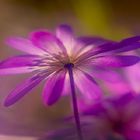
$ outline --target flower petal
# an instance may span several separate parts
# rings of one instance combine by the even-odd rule
[[[115,53],[125,52],[132,51],[136,49],[139,49],[140,47],[140,42],[130,42],[132,43],[126,42],[121,42],[118,44],[118,48],[120,45],[120,49],[116,50]]]
[[[130,128],[130,130],[127,130],[125,133],[126,137],[131,140],[139,140],[140,136],[140,131],[138,130],[134,130]]]
[[[53,53],[58,54],[62,54],[63,52],[67,52],[66,51],[62,43],[61,42],[56,36],[49,32],[45,30],[39,30],[41,31],[36,31],[31,33],[31,37],[30,37],[33,44],[36,46],[40,48],[46,52],[50,54],[55,54]]]
[[[81,37],[77,38],[76,44],[73,52],[73,55],[77,57],[88,52],[89,54],[89,52],[94,50],[96,47],[107,43],[108,42],[110,41],[108,40],[106,40],[102,38],[98,37],[92,37],[88,36],[90,37]]]
[[[63,93],[62,91],[62,96],[66,96],[66,95],[70,94],[71,90],[70,85],[69,75],[70,74],[66,73],[64,84]]]
[[[95,78],[102,80],[108,81],[109,82],[114,83],[121,82],[119,81],[123,79],[122,78],[121,74],[116,71],[113,69],[114,70],[106,68],[101,66],[95,65],[93,65],[89,63],[84,66],[83,64],[83,67],[80,68],[82,69],[91,75]]]
[[[103,53],[103,51],[107,50],[105,51],[111,51],[115,53],[124,52],[130,51],[140,48],[140,42],[138,42],[140,38],[139,36],[134,36],[136,37],[132,37],[130,38],[124,39],[121,41],[117,43],[117,42],[113,44],[112,43],[112,47],[111,45],[108,46],[104,45],[106,46],[102,45],[104,46],[100,46],[98,47],[106,50],[101,51],[99,51],[99,53]]]
[[[123,69],[125,76],[126,76],[129,83],[129,86],[137,93],[139,93],[140,91],[140,85],[139,87],[140,79],[140,71],[139,73],[140,67],[140,63],[138,63],[132,67],[127,67],[124,69]]]
[[[45,86],[43,93],[43,100],[45,105],[48,104],[46,105],[51,105],[55,103],[60,97],[62,93],[64,85],[65,77],[66,73],[64,72],[59,72],[55,74],[48,79]]]
[[[107,42],[104,44],[97,46],[93,44],[87,46],[82,50],[81,48],[81,52],[83,52],[79,55],[79,59],[80,59],[84,60],[94,56],[94,55],[98,55],[103,53],[104,54],[105,53],[107,55],[111,53],[112,55],[112,51],[116,50],[117,49],[115,45],[118,43],[114,42],[108,41],[110,42]]]
[[[122,95],[127,93],[131,91],[133,91],[129,84],[126,82],[128,81],[126,81],[122,78],[123,79],[117,82],[113,83],[107,81],[102,84],[104,84],[104,88],[105,86],[106,88],[108,92],[108,93],[112,95],[113,92],[113,95]]]
[[[86,97],[90,101],[94,99],[99,99],[101,97],[102,93],[101,89],[100,88],[93,78],[94,77],[92,77],[88,74],[79,70],[75,71],[74,72],[75,83],[78,88],[84,97]]]
[[[130,66],[135,64],[140,61],[140,58],[137,56],[128,55],[126,56],[116,55],[118,56],[104,56],[96,58],[92,61],[93,63],[100,66],[106,67],[110,66],[108,67],[121,67]]]
[[[107,51],[112,51],[116,53],[123,52],[131,51],[136,49],[140,48],[140,44],[139,39],[140,41],[140,36],[136,36],[134,37],[128,38],[121,41],[117,43],[117,41],[115,44],[115,42],[111,44],[112,43],[106,44],[101,45],[96,48],[96,54],[100,53],[109,52]]]
[[[47,76],[45,76],[36,75],[28,79],[22,84],[20,85],[14,90],[9,94],[4,103],[5,106],[9,106],[13,104],[19,100],[24,96],[36,86]]]
[[[124,52],[134,50],[140,48],[140,41],[139,43],[140,39],[140,36],[135,36],[133,37],[124,39],[121,41],[117,43],[117,42],[111,45],[112,44],[108,44],[108,48],[107,45],[106,43],[106,45],[102,45],[96,48],[99,48],[96,50],[101,50],[97,53],[103,53],[105,51],[113,51],[118,53],[119,52]]]
[[[68,54],[72,54],[73,50],[74,52],[74,47],[76,43],[74,37],[73,32],[70,26],[66,25],[61,25],[57,28],[56,33],[56,35],[60,40],[62,42],[66,49]]]
[[[12,47],[27,53],[34,55],[42,55],[46,53],[42,50],[34,46],[30,40],[24,38],[16,37],[14,38],[10,38],[6,40],[6,44]]]
[[[33,71],[32,66],[34,65],[34,61],[38,58],[37,57],[30,55],[19,55],[21,56],[17,56],[9,58],[1,62],[0,63],[0,75],[10,74],[25,73],[31,72]]]
[[[134,42],[140,41],[140,36],[133,36],[135,37],[130,37],[123,40],[121,41],[127,43],[129,43],[127,44]]]
[[[109,41],[101,45],[97,46],[96,47],[93,43],[93,47],[91,47],[92,45],[87,46],[86,48],[90,48],[88,47],[92,48],[84,54],[84,57],[92,57],[94,55],[106,54],[117,53],[130,51],[135,50],[140,48],[140,42],[130,42],[130,43],[126,41],[122,41],[118,43],[118,42]]]
[[[104,88],[109,92],[107,93],[112,93],[117,95],[118,94],[124,94],[132,90],[132,89],[128,83],[128,82],[124,76],[125,75],[123,75],[114,69],[112,70],[113,69],[109,69],[106,67],[101,67],[94,65],[96,66],[91,66],[91,64],[88,65],[83,67],[82,68],[82,69],[91,75],[96,79],[102,80],[102,85],[105,85],[102,87],[106,87]]]
[[[104,44],[98,46],[94,48],[92,53],[90,54],[94,55],[92,54],[96,55],[102,53],[104,53],[116,50],[116,49],[120,49],[121,48],[116,45],[119,43],[111,41],[109,42],[108,42]],[[116,46],[117,46],[117,47],[116,48]]]
[[[91,36],[88,37],[84,36],[86,37],[81,37],[77,38],[77,40],[80,44],[84,44],[84,46],[92,45],[96,45],[97,46],[102,45],[108,42],[109,42],[109,40],[99,37],[89,37]]]

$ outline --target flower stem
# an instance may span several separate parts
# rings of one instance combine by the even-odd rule
[[[81,127],[79,114],[78,109],[77,100],[76,96],[75,87],[73,75],[73,69],[72,71],[73,65],[74,64],[69,64],[68,66],[67,64],[68,73],[69,71],[70,84],[71,88],[72,96],[73,109],[74,115],[76,126],[78,136],[79,140],[83,140],[82,132]]]

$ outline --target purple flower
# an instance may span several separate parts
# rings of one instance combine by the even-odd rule
[[[140,136],[140,97],[139,95],[135,96],[134,95],[133,93],[129,93],[119,97],[107,98],[98,103],[94,104],[90,106],[85,106],[83,110],[83,113],[84,117],[89,117],[88,120],[90,117],[90,124],[95,133],[94,133],[97,139],[103,140],[114,139],[121,140],[119,139],[132,140],[139,140]]]
[[[15,48],[27,53],[27,54],[12,57],[0,63],[0,74],[4,75],[6,74],[33,73],[32,77],[28,79],[9,94],[5,101],[5,106],[9,106],[17,102],[20,98],[24,96],[42,81],[47,80],[43,92],[43,100],[45,104],[51,105],[55,103],[61,96],[61,95],[65,95],[71,91],[72,98],[73,108],[77,130],[79,140],[83,140],[81,129],[79,116],[77,104],[76,92],[82,95],[87,99],[97,99],[101,97],[102,93],[97,83],[93,77],[101,79],[106,80],[106,76],[109,72],[111,79],[114,79],[114,74],[111,70],[109,71],[106,69],[109,67],[120,67],[129,66],[137,63],[140,59],[138,56],[130,55],[121,55],[121,53],[140,48],[140,37],[134,37],[122,40],[121,42],[116,42],[107,40],[97,37],[85,37],[75,38],[71,28],[66,25],[60,25],[56,30],[56,34],[54,34],[45,30],[34,32],[27,39],[18,37],[14,38],[9,38],[7,42],[9,45]]]
[[[68,70],[71,66],[72,71],[71,71],[74,76],[75,84],[80,94],[89,99],[98,98],[101,96],[101,91],[97,83],[93,78],[93,77],[106,80],[106,74],[110,73],[111,76],[111,71],[107,71],[107,67],[120,67],[132,65],[136,63],[140,60],[138,56],[129,55],[125,56],[119,54],[122,52],[124,52],[139,48],[140,44],[139,42],[140,37],[135,37],[123,40],[119,43],[103,39],[96,37],[85,37],[75,38],[72,31],[70,27],[66,25],[60,25],[56,30],[56,34],[44,30],[31,33],[28,39],[19,37],[13,38],[9,38],[7,41],[8,45],[9,45],[28,54],[25,54],[9,58],[5,60],[0,63],[0,75],[10,74],[29,73],[34,73],[32,77],[28,79],[9,94],[5,101],[5,106],[9,106],[13,104],[30,91],[42,81],[46,80],[45,87],[43,93],[43,100],[45,104],[51,105],[55,103],[60,97],[62,95],[69,93],[70,88],[69,81],[69,77],[70,71]],[[90,92],[94,90],[94,94]],[[104,75],[101,74],[104,72]]]

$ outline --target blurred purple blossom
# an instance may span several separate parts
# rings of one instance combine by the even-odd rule
[[[94,133],[97,140],[139,140],[140,136],[140,96],[138,95],[134,95],[133,93],[129,93],[122,96],[110,98],[107,98],[103,100],[102,101],[89,106],[80,107],[82,108],[84,118],[85,117],[89,117],[89,118],[86,118],[86,122],[89,119],[90,121],[91,128],[93,129],[93,133]]]
[[[139,41],[140,37],[138,36],[130,38],[117,42],[107,40],[97,37],[85,37],[75,38],[72,30],[69,26],[65,25],[60,25],[56,30],[56,34],[43,30],[31,33],[28,39],[23,38],[19,37],[13,38],[9,38],[7,41],[8,45],[13,47],[28,54],[12,57],[5,60],[0,63],[0,75],[11,74],[30,73],[34,73],[32,77],[28,79],[9,94],[5,101],[5,106],[9,106],[13,104],[30,91],[42,81],[47,80],[43,92],[43,100],[45,104],[51,105],[55,103],[61,96],[67,94],[70,90],[68,72],[68,66],[71,65],[73,72],[76,87],[82,96],[83,95],[86,99],[96,99],[101,98],[102,92],[97,82],[92,78],[98,78],[103,80],[110,79],[114,79],[114,72],[108,70],[107,67],[120,67],[129,66],[137,63],[140,59],[138,56],[130,55],[122,55],[119,53],[138,49],[140,45]]]

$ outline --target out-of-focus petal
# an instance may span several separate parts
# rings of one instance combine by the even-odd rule
[[[70,84],[69,74],[67,72],[66,74],[64,84],[64,88],[62,94],[63,95],[65,96],[66,95],[70,94],[71,91]]]
[[[62,93],[64,85],[65,78],[66,72],[62,71],[63,72],[59,72],[50,77],[47,81],[43,92],[43,101],[45,105],[51,105],[55,103],[60,97]]]
[[[62,55],[62,53],[66,52],[66,51],[62,43],[61,42],[56,36],[49,32],[45,30],[39,30],[41,31],[32,32],[30,36],[32,42],[36,47],[40,48],[46,52],[50,54],[57,54]]]
[[[131,67],[125,67],[127,68],[123,69],[124,73],[124,76],[125,74],[127,81],[128,79],[129,85],[136,93],[139,93],[140,91],[140,85],[139,87],[140,81],[140,71],[139,73],[140,69],[140,65],[138,62],[137,64]]]
[[[109,51],[114,51],[116,53],[130,51],[140,48],[140,41],[139,43],[140,39],[140,36],[136,36],[134,37],[128,38],[121,41],[117,43],[116,41],[116,43],[114,42],[115,43],[111,42],[114,44],[108,43],[110,44],[105,44],[101,45],[96,48],[97,52],[96,50],[97,55],[99,53],[103,53]]]
[[[109,42],[111,42],[111,41],[103,39],[104,38],[96,37],[81,37],[77,38],[77,40],[74,50],[73,54],[74,52],[74,56],[78,57],[79,56],[87,52],[89,53],[89,52],[94,50],[97,46],[100,46]]]
[[[14,38],[10,38],[6,40],[6,44],[12,47],[27,53],[34,55],[42,55],[46,53],[42,50],[34,46],[30,40],[24,38],[16,37]]]
[[[93,49],[91,53],[89,54],[94,55],[96,55],[102,53],[110,52],[110,51],[118,49],[118,47],[116,47],[116,44],[119,44],[116,42],[110,41],[108,42],[107,42],[104,44],[97,46],[94,48]]]
[[[118,106],[122,108],[119,108],[120,109],[125,109],[123,107],[126,107],[126,105],[128,109],[129,108],[128,105],[131,105],[132,101],[134,101],[135,95],[133,93],[129,91],[130,92],[128,92],[123,95],[115,96],[115,98],[111,98],[108,100],[106,101],[111,102],[111,105],[115,106],[116,110],[117,109],[119,109],[117,108]]]
[[[17,56],[9,58],[1,62],[0,63],[0,75],[10,74],[25,73],[31,72],[33,71],[32,66],[34,65],[34,61],[38,58],[37,57],[30,55],[20,55],[22,56]]]
[[[104,107],[101,105],[103,104],[97,103],[95,101],[94,105],[90,104],[91,105],[84,103],[86,102],[81,102],[79,105],[80,110],[82,113],[82,115],[91,115],[100,116],[102,114],[106,113],[106,111]],[[104,116],[105,118],[105,115]]]
[[[129,43],[124,41],[118,42],[109,41],[101,45],[95,46],[97,45],[92,44],[86,47],[86,49],[89,51],[86,51],[86,53],[79,57],[83,57],[84,59],[90,57],[94,56],[95,55],[99,55],[99,56],[103,54],[104,55],[114,54],[115,52],[115,54],[118,53],[130,51],[137,49],[139,49],[140,47],[140,42],[133,42]]]
[[[28,79],[22,84],[20,85],[14,90],[9,94],[4,103],[5,106],[9,106],[13,104],[19,100],[24,96],[36,86],[45,78],[47,77],[45,76],[36,75]]]
[[[131,92],[127,93],[122,96],[118,96],[106,98],[94,104],[86,106],[86,104],[84,109],[83,107],[80,109],[83,109],[83,115],[87,116],[91,115],[94,123],[95,121],[95,124],[91,124],[94,126],[95,130],[98,130],[99,133],[96,134],[97,138],[100,138],[100,134],[102,133],[106,134],[104,136],[105,139],[111,139],[118,138],[119,140],[121,139],[138,140],[140,136],[140,112],[139,108],[140,104],[140,98],[139,94],[138,96],[135,95]],[[91,121],[90,124],[92,123]],[[112,137],[107,137],[110,136]]]
[[[61,25],[57,28],[56,33],[56,35],[60,40],[62,42],[66,49],[68,54],[71,55],[72,55],[72,54],[74,50],[75,45],[76,43],[74,37],[73,32],[70,26],[66,25]]]
[[[129,130],[125,135],[131,140],[139,140],[140,138],[140,131],[138,130],[131,130],[130,128],[130,132]]]
[[[140,41],[140,36],[132,36],[134,37],[130,37],[122,40],[121,42],[128,43],[128,44],[133,42],[137,42]]]
[[[114,56],[106,56],[100,57],[93,59],[93,60],[92,62],[97,65],[107,67],[121,67],[130,66],[135,64],[140,61],[140,57],[136,56],[129,55],[125,56],[118,55]]]
[[[98,53],[103,53],[107,51],[107,52],[110,51],[112,52],[110,53],[117,53],[130,51],[140,48],[140,42],[138,42],[140,38],[139,36],[136,37],[128,38],[121,41],[117,43],[117,42],[111,45],[111,43],[108,47],[105,43],[105,45],[100,45],[102,46],[97,47],[99,51],[96,52]]]
[[[80,53],[79,51],[78,58],[82,60],[83,60],[87,59],[96,55],[100,55],[99,56],[103,54],[106,55],[112,54],[112,51],[118,49],[115,45],[118,43],[116,42],[111,41],[107,42],[101,45],[97,46],[93,44],[91,44],[85,47],[82,51],[82,48]]]
[[[122,81],[121,78],[119,81],[115,82],[114,83],[110,82],[107,81],[103,83],[105,88],[107,89],[107,91],[109,94],[109,96],[111,92],[111,95],[122,95],[127,93],[131,91],[133,91],[131,87],[129,85],[127,81],[125,81],[122,77]]]
[[[93,44],[97,46],[102,45],[108,42],[109,42],[109,40],[99,37],[92,37],[88,36],[90,37],[81,37],[77,38],[77,40],[79,43],[85,45],[83,46],[93,45]]]
[[[117,71],[110,69],[108,69],[104,67],[95,65],[93,66],[89,63],[90,64],[85,64],[87,65],[81,68],[85,71],[86,71],[95,78],[102,80],[104,80],[112,83],[116,83],[120,81],[121,79],[122,81],[122,77]]]
[[[96,47],[95,52],[97,54],[103,53],[106,52],[112,51],[112,53],[117,53],[131,51],[137,49],[139,49],[140,47],[140,41],[139,43],[140,37],[138,36],[130,38],[128,38],[123,40],[119,42],[114,43],[112,42],[101,45]]]
[[[132,91],[132,89],[129,84],[127,80],[125,78],[123,74],[119,72],[114,69],[112,69],[114,70],[103,67],[98,67],[100,66],[91,67],[90,64],[87,70],[90,74],[91,75],[95,78],[101,80],[102,80],[102,84],[104,88],[107,92],[107,93],[111,94],[110,93],[114,95],[118,95],[118,94],[122,95],[127,93],[131,91]]]
[[[124,52],[132,51],[140,48],[140,42],[136,42],[132,43],[134,42],[131,43],[121,42],[118,44],[121,48],[115,51],[115,53],[119,53]]]
[[[102,92],[100,88],[93,78],[94,77],[92,77],[88,74],[79,70],[75,71],[74,72],[75,83],[78,88],[84,97],[85,97],[90,101],[94,99],[100,99],[100,98],[102,94]]]

